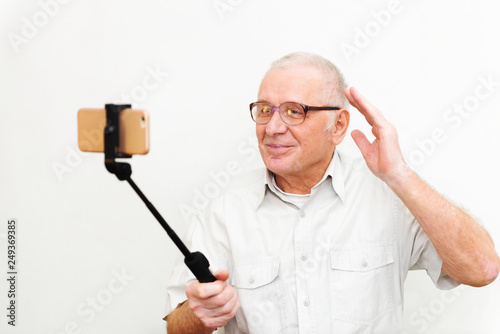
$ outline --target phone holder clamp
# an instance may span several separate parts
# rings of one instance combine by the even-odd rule
[[[129,179],[132,172],[130,164],[121,162],[116,162],[115,158],[131,158],[131,155],[120,153],[118,152],[120,138],[119,119],[120,112],[125,109],[131,108],[131,105],[124,105],[106,104],[105,106],[107,122],[104,131],[104,141],[105,165],[107,170],[111,173],[115,174],[119,180],[124,180]]]

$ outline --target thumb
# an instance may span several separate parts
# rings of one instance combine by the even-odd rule
[[[368,149],[370,143],[365,135],[365,134],[358,130],[352,130],[351,135],[362,154],[364,157]]]
[[[215,276],[217,280],[224,281],[226,281],[229,277],[229,272],[226,270],[219,270],[214,273],[214,277]]]

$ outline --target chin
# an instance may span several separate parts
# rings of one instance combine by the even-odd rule
[[[288,173],[292,170],[292,164],[288,161],[287,160],[289,159],[273,158],[268,158],[265,164],[268,169],[275,174],[280,175],[284,175]]]

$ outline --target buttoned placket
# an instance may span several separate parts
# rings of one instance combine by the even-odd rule
[[[312,303],[313,297],[308,289],[307,278],[309,272],[307,267],[310,256],[311,239],[309,240],[310,231],[308,231],[308,201],[298,211],[296,225],[295,223],[294,238],[295,264],[296,272],[296,292],[298,317],[299,333],[310,333],[314,332],[311,321],[312,317],[313,307]]]
[[[314,217],[313,213],[314,207],[311,207],[311,199],[315,194],[319,196],[322,188],[320,185],[326,183],[320,182],[317,186],[312,189],[308,200],[303,203],[301,207],[297,206],[278,189],[271,191],[285,203],[296,210],[296,216],[293,235],[293,254],[295,281],[295,301],[297,316],[297,322],[299,333],[313,333],[318,332],[318,328],[316,312],[318,312],[315,301],[317,301],[318,295],[316,281],[312,271],[315,270],[314,266],[319,264],[316,262],[312,263],[311,261],[317,261],[314,257],[314,248],[316,244],[314,232],[311,228]]]

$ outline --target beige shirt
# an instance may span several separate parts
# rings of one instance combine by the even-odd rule
[[[203,215],[197,218],[185,239],[191,251],[200,250],[210,261],[212,270],[227,269],[230,273],[230,282],[238,294],[241,306],[235,317],[225,326],[225,333],[401,333],[403,329],[403,285],[409,269],[425,269],[436,286],[442,290],[459,285],[441,272],[442,263],[430,241],[414,218],[389,187],[371,173],[362,159],[344,156],[336,152],[323,178],[312,190],[308,198],[295,198],[277,189],[270,172],[262,170],[235,182],[223,195],[213,201]],[[194,278],[180,258],[167,288],[167,314],[186,298],[184,289]]]

